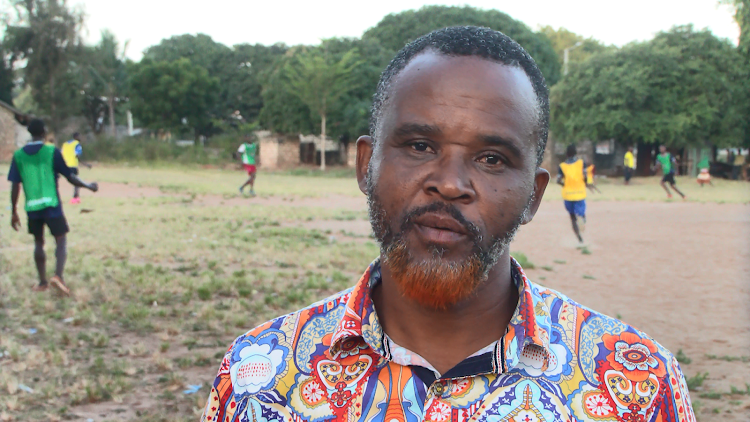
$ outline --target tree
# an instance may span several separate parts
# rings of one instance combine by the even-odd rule
[[[212,117],[211,111],[217,102],[216,92],[219,86],[218,79],[211,77],[204,68],[192,64],[188,59],[183,58],[172,62],[144,60],[131,66],[131,107],[134,114],[150,129],[167,129],[180,131],[191,127],[194,136],[205,135],[210,130]]]
[[[614,139],[619,142],[639,144],[639,149],[646,150],[649,144],[664,144],[675,147],[706,145],[735,146],[746,138],[747,126],[743,115],[748,99],[745,78],[746,71],[739,53],[728,41],[719,39],[707,31],[694,31],[692,26],[681,26],[660,34],[648,42],[631,44],[619,50],[595,56],[571,70],[570,74],[554,87],[551,94],[552,115],[551,126],[558,138],[566,142],[574,142],[581,139]]]
[[[357,50],[348,50],[340,60],[332,60],[324,51],[310,50],[297,55],[293,61],[287,63],[284,68],[284,75],[288,81],[287,90],[298,98],[314,113],[320,118],[321,130],[321,170],[325,170],[325,160],[326,118],[329,112],[341,97],[356,87],[352,72],[360,65]]]
[[[80,95],[74,82],[76,76],[69,63],[81,51],[80,30],[83,24],[83,13],[77,10],[69,9],[65,0],[16,0],[13,4],[17,13],[16,23],[6,28],[5,46],[13,53],[13,61],[26,60],[24,71],[24,82],[31,86],[34,100],[50,118],[49,125],[57,131],[63,118],[77,114],[80,109]]]
[[[435,6],[425,6],[418,10],[411,10],[395,14],[390,14],[385,17],[375,26],[367,30],[363,35],[363,39],[376,38],[383,47],[394,52],[398,51],[407,43],[434,30],[452,26],[471,25],[488,27],[502,32],[515,40],[524,47],[535,60],[550,86],[556,83],[560,75],[560,65],[552,47],[550,40],[542,34],[535,33],[524,24],[497,10],[483,10],[467,6],[461,7]]]
[[[124,102],[128,76],[124,56],[126,47],[121,49],[114,35],[106,30],[102,32],[102,39],[98,45],[86,48],[86,58],[79,64],[85,80],[82,85],[84,96],[84,112],[94,133],[99,133],[102,128],[101,124],[104,120],[104,112],[108,113],[108,119],[112,136],[116,136],[115,110],[117,102]]]
[[[558,59],[558,62],[562,67],[564,58],[564,50],[569,47],[569,65],[571,65],[583,62],[593,55],[608,51],[612,51],[615,47],[606,46],[597,40],[591,38],[587,38],[563,28],[555,29],[550,26],[544,26],[538,31],[548,37],[551,42]],[[579,44],[577,48],[570,48]]]
[[[5,102],[8,104],[13,105],[13,97],[12,92],[15,86],[13,71],[12,54],[8,51],[4,45],[0,44],[0,100]]]

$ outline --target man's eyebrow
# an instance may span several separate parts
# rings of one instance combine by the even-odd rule
[[[439,127],[432,125],[427,124],[411,123],[405,123],[396,128],[395,133],[398,136],[403,137],[413,135],[427,135],[425,136],[437,135],[442,132]]]
[[[521,150],[518,146],[516,142],[500,136],[494,135],[483,135],[479,137],[484,143],[493,145],[500,146],[507,148],[516,158],[521,158],[522,154]]]

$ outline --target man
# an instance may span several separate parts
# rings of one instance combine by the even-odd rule
[[[586,170],[586,183],[588,188],[593,192],[602,193],[595,184],[595,165],[592,163],[587,166],[585,170]]]
[[[742,151],[738,148],[733,160],[732,179],[735,180],[744,180],[744,175],[742,175],[742,170],[745,163],[745,158],[742,154]]]
[[[567,148],[566,153],[566,161],[559,165],[558,170],[557,183],[562,186],[562,195],[565,207],[570,216],[574,232],[578,238],[579,242],[583,243],[583,239],[581,235],[585,228],[586,218],[586,201],[585,203],[587,182],[586,166],[584,160],[576,156],[577,153],[575,145],[570,144]],[[581,224],[578,223],[578,217],[581,217]]]
[[[665,183],[669,183],[674,191],[678,193],[684,200],[687,197],[676,187],[675,174],[674,168],[676,164],[676,160],[667,150],[665,145],[661,145],[659,149],[660,151],[656,158],[657,162],[654,171],[660,167],[663,173],[663,177],[660,184],[667,194],[669,199],[671,199],[672,195],[669,189]]]
[[[80,133],[75,132],[71,140],[66,141],[61,148],[61,152],[66,164],[70,169],[72,174],[79,175],[79,164],[87,166],[90,170],[91,165],[80,160],[80,157],[82,153],[82,147],[80,143]],[[80,204],[80,199],[79,195],[80,189],[78,186],[74,186],[74,192],[70,204]]]
[[[254,188],[254,183],[256,176],[257,169],[256,168],[256,163],[257,145],[254,141],[242,143],[237,152],[241,155],[243,166],[248,175],[248,179],[239,189],[241,195],[244,195],[244,188],[249,185],[250,187],[250,195],[255,197]]]
[[[66,234],[69,230],[63,211],[58,190],[57,178],[61,175],[75,186],[84,187],[95,192],[99,189],[96,183],[87,184],[79,179],[66,164],[61,152],[52,145],[45,144],[44,139],[46,130],[43,121],[35,119],[28,124],[28,130],[32,136],[32,141],[14,153],[8,176],[8,180],[12,183],[11,194],[12,217],[11,224],[14,230],[19,231],[21,223],[17,208],[21,184],[23,188],[25,197],[25,208],[28,218],[28,233],[33,235],[35,244],[34,257],[39,277],[39,283],[33,290],[44,291],[49,287],[46,277],[46,256],[44,250],[44,227],[47,226],[56,241],[56,265],[55,274],[48,282],[64,294],[69,295],[70,291],[64,280],[63,273],[67,256],[66,243]]]
[[[624,156],[624,179],[625,185],[629,185],[630,180],[635,170],[635,161],[633,151],[633,147],[629,145],[627,151]]]
[[[673,355],[642,333],[617,320],[584,308],[558,293],[530,282],[507,248],[518,226],[530,222],[539,206],[550,175],[539,167],[547,139],[549,108],[545,80],[531,57],[514,40],[484,27],[444,28],[414,41],[399,52],[383,73],[374,98],[370,135],[357,139],[357,177],[360,189],[367,195],[373,230],[381,246],[381,257],[372,263],[355,287],[294,313],[272,320],[239,337],[226,353],[208,399],[203,421],[496,421],[693,420],[685,380]]]

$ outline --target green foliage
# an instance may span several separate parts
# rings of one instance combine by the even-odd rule
[[[217,101],[216,92],[220,82],[209,75],[205,68],[193,64],[187,59],[183,58],[172,62],[144,60],[132,66],[131,70],[132,108],[133,112],[143,124],[152,129],[170,129],[180,131],[188,128],[192,129],[195,135],[207,134],[211,126],[211,112]]]
[[[48,124],[55,131],[64,118],[79,114],[81,98],[79,91],[79,75],[75,70],[73,64],[81,49],[80,32],[83,22],[83,12],[68,8],[66,0],[16,0],[12,2],[18,13],[18,18],[15,23],[7,26],[3,44],[12,54],[11,61],[26,60],[24,71],[24,82],[31,86],[33,98],[41,109],[36,113],[49,115]]]
[[[699,373],[692,377],[686,378],[686,383],[690,391],[694,391],[702,386],[704,381],[709,376],[708,372],[702,374]]]
[[[748,124],[744,117],[749,104],[747,73],[737,49],[728,42],[717,38],[708,31],[694,31],[691,26],[682,26],[657,35],[652,41],[631,44],[618,51],[597,55],[573,69],[551,92],[552,114],[551,128],[558,138],[566,143],[583,139],[613,139],[626,143],[640,142],[665,144],[669,146],[704,145],[708,143],[720,146],[736,146],[743,142],[748,145]]]
[[[149,138],[129,138],[120,142],[108,137],[101,138],[94,142],[86,143],[85,156],[87,160],[107,163],[120,162],[126,162],[135,164],[160,162],[169,163],[215,165],[227,164],[233,161],[232,154],[237,148],[239,141],[237,137],[230,135],[220,135],[210,139],[205,146],[201,145],[182,147],[170,142]]]
[[[470,25],[488,27],[502,32],[515,40],[525,48],[534,59],[541,70],[550,86],[555,84],[560,76],[560,64],[549,39],[542,34],[535,33],[524,24],[497,10],[484,10],[466,6],[461,7],[437,6],[425,6],[418,10],[413,10],[387,15],[375,26],[364,33],[363,39],[377,39],[383,47],[394,53],[399,50],[407,43],[434,30],[452,26]]]
[[[679,363],[684,364],[690,364],[692,361],[692,359],[688,357],[684,354],[682,349],[679,349],[675,357],[678,361]]]
[[[609,51],[613,51],[614,47],[604,45],[600,42],[592,38],[586,38],[564,28],[555,29],[550,26],[545,26],[540,28],[539,32],[549,38],[556,54],[558,58],[558,62],[562,68],[564,56],[564,50],[569,47],[569,68],[577,64],[585,61],[594,55]],[[578,42],[582,43],[578,46],[572,49]]]

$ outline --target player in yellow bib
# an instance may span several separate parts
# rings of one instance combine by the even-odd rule
[[[80,141],[80,134],[77,132],[73,134],[72,139],[65,142],[61,148],[61,152],[66,164],[71,170],[72,174],[79,175],[79,165],[84,165],[91,169],[91,165],[80,160],[80,156],[82,153],[82,147]],[[71,204],[80,204],[80,189],[78,186],[74,186],[73,198],[71,200]]]
[[[584,160],[577,157],[577,151],[575,145],[568,145],[566,152],[566,161],[560,164],[558,170],[557,183],[562,186],[562,195],[565,207],[569,214],[572,222],[572,226],[575,233],[580,242],[583,243],[583,239],[581,235],[585,227],[586,217],[586,204],[585,200],[586,196],[587,180],[586,166]],[[579,228],[578,216],[582,221]]]

